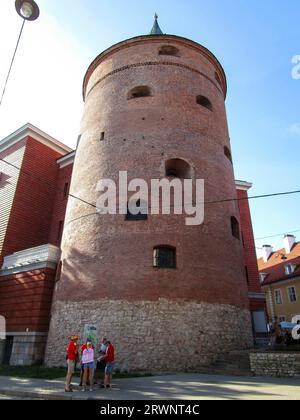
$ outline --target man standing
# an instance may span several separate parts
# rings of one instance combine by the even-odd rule
[[[107,389],[112,387],[112,375],[114,370],[115,362],[115,351],[113,346],[109,340],[106,344],[107,346],[106,354],[105,359],[106,363],[105,374],[104,385]]]
[[[73,375],[75,371],[75,366],[78,355],[78,350],[77,346],[78,338],[77,336],[72,336],[70,340],[70,342],[67,348],[67,358],[68,370],[65,383],[65,392],[73,392],[71,387],[71,383]]]
[[[107,346],[107,339],[103,337],[99,350],[99,357],[97,360],[97,365],[95,375],[95,384],[98,384],[98,380],[99,374],[100,372],[101,379],[101,383],[100,388],[104,388],[105,373],[106,363],[106,359],[105,361],[106,356]]]

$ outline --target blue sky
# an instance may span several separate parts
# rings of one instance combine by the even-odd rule
[[[299,170],[300,140],[300,81],[292,78],[292,57],[300,54],[300,0],[279,1],[275,0],[176,0],[151,1],[137,0],[38,0],[42,15],[38,21],[27,25],[12,75],[11,84],[7,91],[6,103],[0,114],[0,138],[13,131],[28,120],[71,146],[75,145],[82,109],[81,86],[86,67],[101,51],[121,40],[150,32],[154,12],[158,12],[160,24],[164,32],[184,36],[204,45],[216,55],[224,67],[228,80],[227,110],[235,167],[236,178],[253,182],[252,195],[300,189]],[[251,202],[251,207],[255,234],[257,238],[300,229],[300,194],[289,197],[255,200]],[[1,0],[0,12],[6,23],[0,30],[0,79],[1,87],[21,22],[14,10],[14,0]],[[257,246],[270,242],[276,247],[281,246],[281,237],[257,241]],[[29,106],[24,105],[29,93],[33,104]],[[16,97],[20,103],[19,109],[15,107]],[[41,96],[44,85],[47,77],[47,87]],[[24,84],[24,68],[28,82]]]

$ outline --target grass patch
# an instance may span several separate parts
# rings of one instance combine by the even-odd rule
[[[22,367],[6,366],[0,366],[0,376],[11,377],[26,379],[38,379],[53,380],[62,378],[66,376],[66,369],[46,368],[39,366]]]
[[[7,366],[2,365],[0,368],[0,376],[8,377],[12,377],[24,379],[35,379],[54,380],[63,378],[66,376],[67,370],[66,368],[47,368],[40,366],[21,367]],[[116,372],[114,375],[115,380],[116,379],[141,378],[142,377],[150,377],[153,375],[146,373],[126,373]],[[79,377],[81,373],[77,370],[74,376]]]

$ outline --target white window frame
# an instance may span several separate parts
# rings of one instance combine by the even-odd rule
[[[283,300],[282,293],[280,289],[277,289],[275,290],[274,291],[275,304],[277,305],[281,305],[283,304]],[[277,302],[277,293],[279,293],[280,299],[280,303]]]
[[[266,273],[259,273],[260,279],[260,283],[263,284],[268,274]]]
[[[297,303],[298,300],[296,288],[295,286],[289,286],[287,289],[288,298],[290,303],[294,304]],[[290,292],[288,292],[292,289],[294,289],[294,292],[296,300],[294,301],[292,301],[290,296]]]
[[[285,273],[286,275],[290,275],[294,274],[296,266],[295,268],[295,265],[291,264],[287,264],[286,266],[285,264]]]

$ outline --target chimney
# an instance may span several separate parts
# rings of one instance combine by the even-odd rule
[[[265,263],[267,263],[270,257],[273,253],[273,249],[272,246],[268,245],[264,245],[263,248],[263,259]]]
[[[289,255],[291,253],[292,249],[296,242],[296,237],[293,235],[285,235],[284,240],[284,245],[286,254]]]

